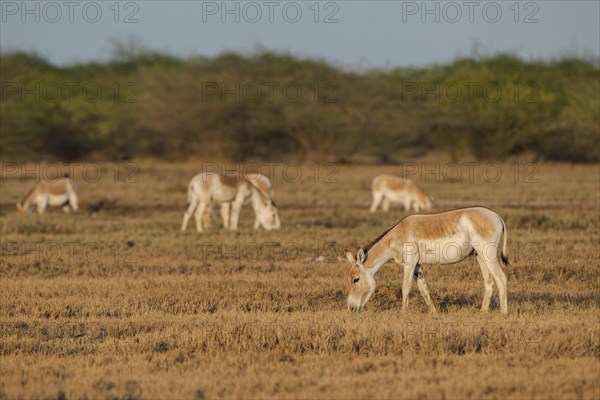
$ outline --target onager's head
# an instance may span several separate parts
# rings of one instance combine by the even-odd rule
[[[24,206],[23,206],[21,202],[17,202],[19,203],[16,203],[17,211],[19,215],[25,215],[27,212],[27,208]]]
[[[433,199],[423,191],[419,190],[418,194],[414,200],[414,204],[412,205],[416,208],[415,209],[417,212],[423,210],[423,211],[427,211],[431,209],[433,204],[432,201]]]
[[[430,210],[432,207],[432,200],[429,195],[425,195],[421,205],[421,209],[424,210]]]
[[[346,256],[349,262],[353,265],[349,273],[347,282],[348,286],[348,294],[347,301],[348,309],[352,311],[361,311],[376,289],[376,284],[373,275],[373,271],[365,268],[364,263],[366,257],[363,249],[362,248],[358,250],[356,257],[350,252],[346,252]]]
[[[260,224],[264,229],[269,230],[276,229],[280,229],[281,225],[277,207],[273,201],[269,201],[267,204],[263,203],[261,207],[256,210],[258,220]]]

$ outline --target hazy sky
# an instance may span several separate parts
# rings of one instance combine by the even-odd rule
[[[134,38],[148,48],[186,57],[193,55],[211,56],[225,51],[252,52],[263,48],[330,60],[339,65],[356,68],[403,66],[449,61],[460,55],[470,55],[477,46],[484,53],[511,51],[525,58],[550,58],[565,55],[600,57],[600,1],[586,1],[363,1],[135,1],[10,1],[1,0],[0,5],[0,44],[2,51],[34,50],[58,64],[110,58],[112,49],[111,40],[126,40]]]

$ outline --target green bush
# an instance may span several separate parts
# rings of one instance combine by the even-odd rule
[[[545,62],[527,62],[507,53],[485,58],[463,58],[446,65],[354,72],[335,67],[322,61],[296,58],[288,54],[268,53],[245,55],[228,53],[212,58],[180,59],[169,55],[146,51],[133,44],[117,46],[112,60],[104,63],[87,63],[58,68],[36,54],[10,53],[1,56],[0,151],[3,160],[56,159],[124,158],[149,156],[175,160],[197,157],[237,161],[285,159],[327,161],[369,160],[388,163],[433,151],[445,151],[455,159],[468,156],[489,160],[498,160],[523,153],[530,154],[539,159],[584,162],[600,162],[600,70],[597,62],[570,58]],[[56,85],[61,88],[58,98],[51,96]]]

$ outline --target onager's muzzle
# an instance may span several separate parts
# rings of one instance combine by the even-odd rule
[[[360,304],[360,301],[357,301],[349,296],[347,299],[347,305],[349,310],[353,312],[358,312],[362,310],[364,306]]]

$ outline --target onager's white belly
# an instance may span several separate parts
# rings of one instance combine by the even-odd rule
[[[48,200],[48,204],[51,206],[60,206],[68,202],[68,197],[69,197],[67,193],[58,195],[53,194],[49,194]]]
[[[408,191],[407,190],[395,191],[387,189],[385,193],[386,195],[391,201],[401,203],[405,201],[405,200],[409,195]]]

